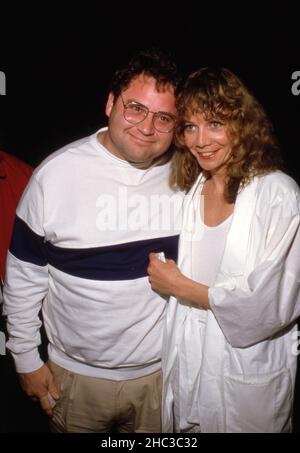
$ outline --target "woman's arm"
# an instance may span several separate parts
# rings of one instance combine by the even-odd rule
[[[267,186],[268,191],[260,203],[259,209],[253,221],[251,236],[252,240],[251,259],[254,264],[245,281],[241,284],[239,277],[231,276],[230,284],[233,288],[226,288],[226,276],[209,289],[209,298],[211,310],[215,317],[228,342],[235,348],[245,348],[278,334],[282,330],[296,321],[300,314],[300,270],[299,261],[300,239],[300,224],[298,192],[291,190],[282,191],[272,183],[272,189]]]
[[[167,260],[166,264],[159,260],[154,253],[149,254],[150,261],[148,271],[150,284],[153,290],[167,296],[173,296],[190,304],[198,308],[205,309],[209,309],[208,291],[209,287],[201,284],[183,275],[173,260]]]

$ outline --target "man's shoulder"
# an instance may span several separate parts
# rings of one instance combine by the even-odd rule
[[[87,151],[87,150],[90,145],[92,135],[78,139],[65,145],[57,150],[53,152],[43,160],[35,170],[35,177],[39,178],[43,174],[49,170],[68,163],[69,159],[76,154],[80,156],[82,154]]]

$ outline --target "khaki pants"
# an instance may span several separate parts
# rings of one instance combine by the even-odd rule
[[[157,433],[161,431],[161,398],[162,376],[160,371],[141,378],[123,381],[116,381],[79,375],[69,371],[49,361],[47,364],[54,376],[55,381],[60,391],[60,397],[53,410],[54,414],[51,420],[50,425],[52,432],[69,433],[108,433],[112,432],[129,433],[137,432],[152,433]]]

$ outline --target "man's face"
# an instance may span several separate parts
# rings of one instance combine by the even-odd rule
[[[125,104],[132,101],[147,107],[151,111],[143,121],[135,125],[128,122],[124,117],[124,106],[121,97],[115,98],[112,93],[109,95],[106,106],[106,113],[109,118],[109,128],[103,141],[104,146],[113,154],[119,158],[134,163],[150,163],[156,158],[160,156],[167,151],[171,144],[173,137],[173,132],[159,132],[154,128],[153,119],[154,112],[164,112],[176,116],[177,112],[175,104],[175,98],[172,86],[167,86],[160,91],[156,90],[156,82],[154,78],[141,75],[132,80],[128,88],[121,93]]]

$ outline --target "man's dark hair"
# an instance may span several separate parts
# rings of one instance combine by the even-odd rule
[[[127,88],[132,80],[142,74],[146,76],[153,77],[156,81],[158,90],[165,87],[167,85],[172,85],[176,93],[180,82],[180,78],[176,64],[171,57],[159,49],[150,49],[148,50],[144,50],[139,52],[131,58],[127,65],[122,68],[117,70],[114,74],[110,86],[110,90],[117,98],[121,92]]]

